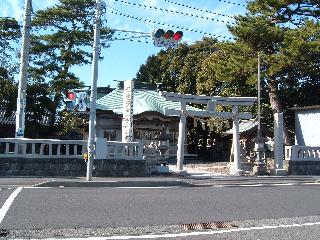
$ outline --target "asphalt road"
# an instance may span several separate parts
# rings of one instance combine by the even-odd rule
[[[153,234],[159,235],[157,239],[286,239],[319,239],[320,231],[320,185],[277,185],[243,186],[236,184],[236,185],[196,187],[185,186],[153,187],[144,188],[140,186],[136,188],[98,187],[30,187],[27,183],[16,196],[0,223],[0,238],[2,229],[9,230],[6,237],[10,239],[16,238],[21,239],[29,238],[58,237],[70,238],[77,237],[106,237],[102,239],[119,239],[113,236],[135,236],[135,239],[149,238],[144,235]],[[211,222],[230,222],[235,226],[230,229],[184,230],[180,224],[207,223]],[[15,184],[0,187],[0,207],[4,205],[11,194],[17,189]]]

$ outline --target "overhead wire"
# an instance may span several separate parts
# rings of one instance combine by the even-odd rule
[[[228,3],[226,4],[231,4],[239,6],[246,7],[246,5],[245,4],[237,3],[225,0],[218,0],[219,2]]]
[[[227,24],[233,24],[233,22],[228,21],[214,18],[210,17],[197,15],[192,13],[187,13],[179,11],[172,10],[154,6],[150,6],[138,3],[134,3],[123,0],[114,0],[115,2],[119,2],[123,4],[134,6],[140,8],[147,8],[152,10],[156,10],[169,13],[172,14],[177,14],[185,16],[190,17],[198,18],[208,20],[219,22]]]
[[[176,29],[189,31],[202,34],[208,36],[215,38],[221,38],[230,40],[234,38],[230,37],[229,37],[222,35],[214,34],[200,30],[181,26],[177,26],[172,24],[164,23],[154,20],[146,19],[141,17],[137,17],[124,13],[113,7],[109,6],[110,10],[111,9],[110,13],[114,14],[139,21],[141,22],[154,24],[162,26],[166,26],[172,28],[176,28]]]
[[[164,0],[165,2],[170,3],[175,5],[180,6],[191,9],[198,11],[207,13],[216,15],[226,17],[231,18],[233,19],[234,17],[229,15],[215,12],[205,9],[199,8],[182,3],[176,2],[175,2],[171,0]]]

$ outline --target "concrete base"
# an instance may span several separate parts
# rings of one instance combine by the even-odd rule
[[[257,163],[254,167],[253,165],[253,174],[259,176],[267,175],[267,169],[265,165],[265,164],[258,163],[258,165]]]
[[[186,176],[187,175],[187,171],[185,170],[173,170],[172,173],[177,175],[180,176]]]
[[[320,174],[320,161],[312,160],[303,160],[299,161],[289,160],[284,160],[284,168],[287,169],[288,173],[288,175],[314,175],[319,176]]]
[[[169,173],[169,167],[167,166],[155,166],[155,172],[160,173]]]
[[[54,159],[48,158],[2,158],[0,162],[0,176],[27,176],[50,177],[58,176],[59,177],[80,177],[86,175],[86,163],[83,159],[71,158],[58,158]],[[135,160],[95,159],[93,165],[93,177],[143,177],[150,176],[153,166],[148,166],[145,160]]]
[[[231,167],[230,171],[230,175],[237,176],[244,176],[245,173],[246,172],[240,169],[232,169]]]
[[[285,169],[273,169],[271,172],[272,175],[279,176],[287,176],[287,170]]]

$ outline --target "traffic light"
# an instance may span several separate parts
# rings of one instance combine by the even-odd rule
[[[163,29],[159,29],[155,31],[153,35],[154,38],[159,38],[163,37],[163,36],[165,33]]]
[[[66,105],[66,109],[69,111],[74,111],[75,107],[76,97],[76,93],[73,91],[68,91],[67,94]]]
[[[181,31],[176,31],[178,32],[174,33],[173,38],[175,41],[181,41],[183,36],[183,32]]]
[[[167,48],[176,48],[178,44],[178,42],[180,42],[183,36],[183,32],[181,31],[174,32],[173,30],[168,30],[166,31],[162,29],[158,29],[152,33],[152,37],[154,42],[154,45],[158,47],[163,47],[163,46]]]
[[[169,30],[164,34],[164,38],[168,40],[173,37],[174,33],[172,30]]]

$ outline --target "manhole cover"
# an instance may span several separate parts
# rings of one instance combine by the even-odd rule
[[[237,226],[229,222],[212,222],[208,223],[201,223],[185,224],[181,224],[180,227],[181,227],[185,230],[195,230],[210,229],[214,229],[221,228],[226,229],[233,228],[237,227]]]
[[[9,230],[4,229],[0,229],[0,237],[5,237],[9,235]]]

